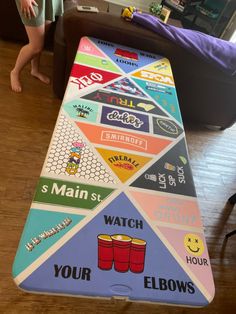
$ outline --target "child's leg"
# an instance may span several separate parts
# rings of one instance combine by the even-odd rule
[[[14,69],[11,72],[11,86],[13,91],[17,92],[21,92],[22,88],[20,81],[20,74],[24,67],[37,55],[42,51],[44,44],[45,29],[45,25],[40,25],[42,26],[35,27],[29,26],[25,26],[29,41],[29,43],[21,48],[21,49],[18,55]]]
[[[49,77],[48,77],[39,71],[40,61],[41,53],[38,53],[31,61],[31,75],[37,78],[43,82],[47,84],[51,83],[50,82],[50,81]],[[45,31],[44,38],[50,27],[52,22],[50,21],[46,21],[45,24]]]

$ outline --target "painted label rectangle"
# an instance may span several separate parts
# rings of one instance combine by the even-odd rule
[[[36,193],[34,199],[35,202],[63,205],[73,207],[88,209],[93,209],[105,198],[114,190],[112,189],[91,185],[82,184],[78,182],[77,183],[47,178],[45,177],[40,177],[37,187]]]

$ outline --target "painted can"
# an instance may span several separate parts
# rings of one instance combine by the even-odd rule
[[[113,244],[111,236],[106,234],[102,234],[98,235],[98,267],[103,270],[109,270],[112,268],[113,260]]]
[[[134,272],[135,273],[139,273],[143,272],[144,268],[145,261],[146,247],[146,241],[145,241],[141,239],[133,238],[131,243],[130,254],[130,271]]]
[[[126,272],[129,270],[130,254],[130,250],[132,238],[126,235],[125,235],[115,234],[117,235],[112,235],[113,245],[114,263],[114,267],[116,271],[121,272]]]

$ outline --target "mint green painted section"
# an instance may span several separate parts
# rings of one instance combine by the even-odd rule
[[[93,56],[80,53],[77,53],[76,55],[75,62],[85,65],[102,69],[117,73],[121,73],[121,70],[112,63],[109,59],[102,58],[96,57],[98,56]]]
[[[34,201],[42,203],[63,205],[73,207],[92,210],[115,189],[108,188],[92,185],[86,185],[78,182],[76,183],[72,182],[53,179],[50,178],[40,177],[35,194]]]
[[[86,101],[80,98],[79,99],[73,100],[67,103],[64,103],[63,108],[72,119],[76,121],[81,121],[88,122],[86,121],[92,122],[96,122],[98,111],[98,104],[95,103],[91,101]]]
[[[18,248],[14,262],[13,267],[13,277],[15,277],[31,264],[45,252],[54,244],[73,227],[77,224],[82,221],[85,216],[73,214],[64,213],[33,209],[32,207],[29,213],[21,239]],[[65,218],[69,218],[73,221],[67,226],[61,230],[57,233],[45,239],[42,239],[38,236],[45,231],[49,231],[50,229],[54,228],[64,220]],[[28,251],[25,245],[28,243],[32,243],[31,239],[36,237],[42,241],[38,245],[34,245],[33,251]]]

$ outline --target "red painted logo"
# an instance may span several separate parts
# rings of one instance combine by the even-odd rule
[[[139,57],[138,59],[138,54],[134,52],[132,52],[118,48],[115,51],[115,55],[116,55],[123,58],[128,59],[134,60],[138,61]]]

